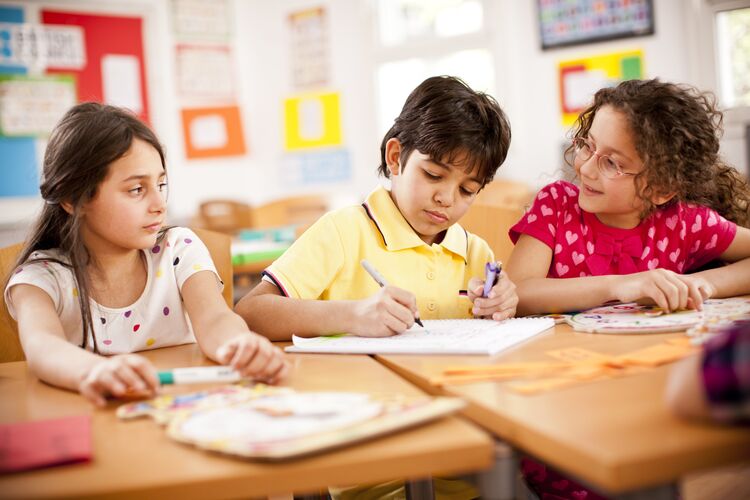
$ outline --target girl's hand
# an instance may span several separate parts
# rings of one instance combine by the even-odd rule
[[[669,312],[685,309],[693,309],[702,310],[702,304],[704,300],[712,296],[715,292],[714,286],[702,277],[687,275],[681,275],[665,269],[657,269],[649,271],[621,276],[614,283],[614,295],[622,302],[644,301],[642,300],[652,301],[664,311]]]
[[[494,320],[500,321],[514,316],[516,312],[516,308],[519,300],[516,291],[516,286],[508,277],[504,270],[500,274],[497,282],[493,287],[486,298],[482,297],[484,284],[484,281],[478,278],[473,278],[469,281],[467,293],[469,298],[473,303],[473,314],[478,317],[490,317]]]
[[[368,298],[354,302],[352,327],[350,329],[351,333],[365,337],[386,337],[402,333],[414,324],[415,316],[418,312],[415,295],[405,290],[391,286],[382,287],[376,294]]]
[[[246,332],[235,337],[221,345],[217,351],[217,360],[222,364],[231,366],[243,376],[267,383],[275,383],[284,378],[289,373],[289,365],[282,351],[267,339],[253,332]]]
[[[106,405],[106,397],[111,395],[117,397],[130,396],[134,395],[148,397],[154,397],[159,387],[157,372],[154,367],[146,358],[133,354],[124,354],[102,359],[99,363],[95,364],[81,380],[78,389],[81,394],[98,406],[102,407]]]

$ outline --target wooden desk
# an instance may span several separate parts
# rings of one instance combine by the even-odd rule
[[[464,412],[470,419],[512,445],[609,494],[617,494],[629,491],[664,488],[689,472],[723,465],[750,459],[750,430],[697,424],[683,421],[671,415],[664,403],[664,391],[669,366],[664,366],[647,373],[609,380],[589,383],[529,396],[520,395],[507,390],[504,382],[489,382],[436,388],[427,383],[430,377],[441,373],[444,367],[466,364],[487,364],[508,361],[532,361],[549,360],[544,351],[569,347],[581,347],[605,353],[618,354],[635,350],[682,334],[636,336],[587,334],[575,332],[565,324],[557,327],[494,359],[486,357],[388,356],[377,357],[381,362],[428,392],[463,397],[470,405]]]
[[[86,414],[92,414],[93,461],[88,464],[77,464],[0,476],[0,496],[32,498],[135,498],[177,497],[186,499],[253,497],[295,492],[309,492],[331,485],[363,484],[401,478],[421,478],[435,474],[452,474],[484,469],[492,463],[493,440],[484,432],[459,417],[445,418],[423,426],[350,447],[302,459],[276,464],[250,462],[198,450],[171,440],[159,426],[149,419],[126,422],[118,421],[114,413],[116,403],[103,410],[95,409],[79,395],[48,386],[29,374],[25,362],[0,364],[0,422],[5,423]],[[350,390],[379,393],[419,394],[418,390],[367,356],[292,355],[294,370],[286,385],[302,390]],[[195,344],[143,352],[159,368],[209,364]],[[195,390],[196,386],[172,386],[164,389],[179,392]]]

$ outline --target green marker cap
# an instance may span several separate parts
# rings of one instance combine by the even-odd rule
[[[158,377],[160,384],[165,385],[174,383],[174,377],[172,372],[170,371],[159,371],[158,373]]]

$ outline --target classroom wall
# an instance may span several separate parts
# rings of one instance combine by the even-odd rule
[[[41,7],[144,16],[148,93],[153,125],[167,149],[170,180],[169,208],[172,221],[181,223],[194,214],[201,200],[212,198],[232,198],[256,204],[297,193],[324,192],[331,195],[336,206],[360,201],[378,182],[375,172],[380,158],[374,97],[374,43],[372,22],[374,2],[367,0],[234,0],[233,43],[239,101],[248,153],[235,158],[186,160],[183,145],[179,98],[175,95],[174,48],[169,1],[125,0],[72,1],[64,0],[10,2],[2,0],[1,4],[26,6],[28,22],[34,22]],[[489,0],[486,18],[496,67],[496,97],[508,113],[514,134],[508,160],[498,175],[540,186],[556,176],[561,163],[560,154],[566,132],[560,122],[557,63],[561,60],[636,48],[644,50],[646,76],[690,83],[697,71],[691,66],[687,28],[695,23],[693,3],[680,0],[655,0],[656,35],[543,51],[539,47],[535,0]],[[280,181],[279,170],[283,162],[283,99],[292,92],[288,60],[287,15],[293,11],[325,5],[329,16],[331,61],[331,90],[341,92],[344,144],[352,163],[352,179],[325,186],[287,187]],[[40,204],[38,200],[0,200],[0,225],[26,225]]]

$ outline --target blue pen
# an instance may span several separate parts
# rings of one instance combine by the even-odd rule
[[[483,291],[483,297],[487,298],[492,288],[496,283],[502,270],[502,264],[494,262],[488,262],[485,267],[486,274],[485,279]]]

